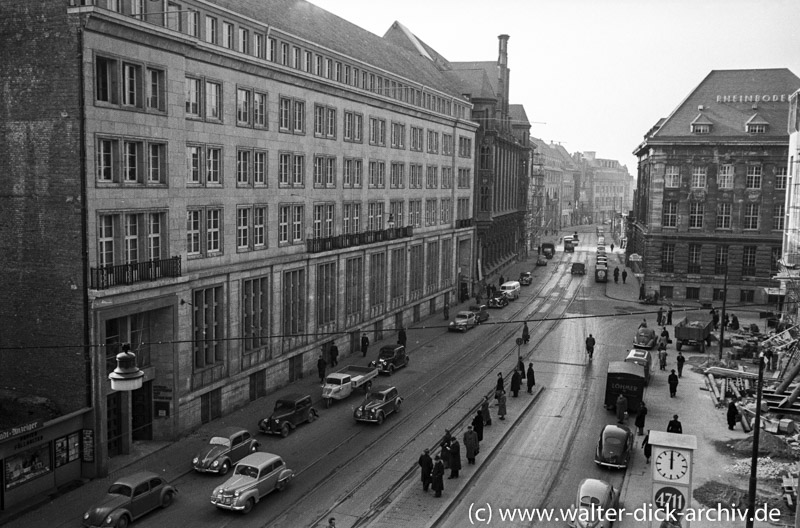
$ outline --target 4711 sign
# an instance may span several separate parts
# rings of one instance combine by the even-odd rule
[[[684,490],[671,486],[662,486],[656,488],[653,499],[654,504],[657,509],[664,511],[663,518],[677,526],[681,526],[680,522],[683,512],[687,505],[687,496]]]

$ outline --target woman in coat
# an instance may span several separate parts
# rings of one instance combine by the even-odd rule
[[[501,391],[498,401],[498,413],[500,420],[505,420],[506,408],[506,393]]]
[[[484,397],[482,403],[481,407],[481,411],[483,419],[484,426],[490,426],[492,423],[491,414],[490,414],[488,398]]]
[[[479,451],[479,442],[478,435],[472,426],[469,426],[467,431],[463,434],[463,441],[465,449],[465,453],[469,464],[474,465],[476,456]]]
[[[518,394],[521,387],[521,378],[520,371],[515,369],[514,373],[513,373],[510,385],[510,389],[512,393],[513,397],[518,397]]]
[[[435,493],[435,497],[442,497],[443,485],[444,466],[441,459],[441,456],[437,454],[435,458],[432,473],[431,475],[432,477],[431,487]]]
[[[532,389],[535,384],[535,374],[533,368],[532,362],[530,362],[528,368],[526,375],[527,385],[527,392],[532,395]]]
[[[472,422],[472,426],[471,426],[473,430],[476,434],[478,442],[482,441],[483,439],[484,420],[482,412],[478,410]]]

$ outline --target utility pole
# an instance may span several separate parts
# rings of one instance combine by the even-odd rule
[[[719,349],[718,359],[722,360],[723,356],[723,348],[725,329],[726,302],[727,298],[727,287],[728,269],[726,264],[725,271],[724,279],[723,296],[723,300],[721,316],[720,322],[721,322]]]
[[[764,367],[764,352],[759,353],[759,366],[757,386],[757,392],[755,422],[753,428],[753,440],[749,484],[748,507],[746,523],[746,528],[753,528],[755,515],[756,503],[757,468],[759,443],[762,390]]]

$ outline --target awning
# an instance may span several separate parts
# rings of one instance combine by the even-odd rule
[[[767,295],[772,296],[785,296],[785,291],[781,291],[781,288],[771,287],[764,287],[763,289],[766,293]]]

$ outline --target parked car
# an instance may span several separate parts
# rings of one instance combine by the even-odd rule
[[[526,286],[531,285],[532,281],[532,273],[530,272],[523,272],[521,273],[520,274],[519,281],[522,286]],[[546,265],[546,258],[544,261]]]
[[[475,305],[469,306],[469,310],[476,314],[477,325],[484,321],[488,320],[490,316],[487,306],[482,304],[483,305]]]
[[[160,476],[152,472],[141,471],[119,479],[110,486],[105,497],[99,502],[88,509],[83,515],[82,526],[87,527],[106,527],[125,528],[133,521],[159,507],[166,508],[173,502],[177,490]]]
[[[504,292],[506,296],[509,300],[515,300],[519,298],[521,291],[520,283],[517,281],[508,281],[500,285],[500,291]]]
[[[376,366],[349,365],[337,371],[327,375],[324,383],[322,387],[322,396],[325,403],[326,407],[330,407],[334,400],[341,400],[347,398],[358,388],[362,388],[366,394],[371,388],[372,384],[371,380],[377,376],[379,372]]]
[[[465,332],[477,325],[477,319],[475,313],[470,311],[459,311],[456,315],[454,320],[449,323],[449,331],[456,331]]]
[[[213,472],[224,476],[234,464],[249,454],[257,451],[259,444],[248,430],[236,427],[226,427],[210,438],[208,445],[201,449],[192,461],[193,467],[197,472]]]
[[[653,363],[653,357],[650,351],[635,348],[630,350],[624,361],[628,363],[638,364],[643,367],[645,379],[645,384],[649,384]]]
[[[505,294],[501,291],[497,290],[489,297],[488,302],[488,306],[492,308],[503,308],[509,304],[509,302]]]
[[[648,328],[639,328],[636,333],[633,342],[634,347],[651,349],[655,347],[657,338],[654,329]]]
[[[578,487],[576,501],[571,507],[574,513],[568,522],[569,526],[584,528],[609,528],[614,520],[602,516],[601,511],[618,508],[619,494],[617,490],[607,482],[597,479],[587,479],[581,481]],[[598,524],[597,520],[602,518],[603,522]],[[586,519],[592,520],[587,523]]]
[[[378,360],[371,362],[369,365],[377,367],[380,373],[386,373],[391,376],[395,370],[404,367],[408,365],[409,359],[404,346],[398,344],[383,346],[380,350]]]
[[[543,255],[539,255],[536,262],[536,266],[546,266],[547,264],[547,259],[548,258]]]
[[[626,468],[630,461],[634,448],[634,434],[628,427],[614,424],[608,424],[602,430],[598,442],[594,459],[595,463],[601,466],[617,468]]]
[[[402,400],[396,388],[388,386],[381,386],[372,389],[367,395],[362,403],[354,411],[354,418],[358,421],[374,422],[380,425],[389,414],[399,411]]]
[[[286,395],[275,402],[273,413],[267,418],[261,420],[258,425],[260,431],[266,434],[278,434],[285,438],[288,436],[291,430],[296,428],[300,424],[306,422],[311,423],[319,416],[317,411],[312,405],[312,400],[310,395],[305,395],[297,393]]]
[[[274,454],[259,452],[248,455],[236,465],[232,476],[223,484],[214,489],[211,496],[211,503],[218,508],[239,511],[244,514],[249,513],[257,502],[274,490],[282,491],[294,477],[294,471],[287,468],[282,458]]]

